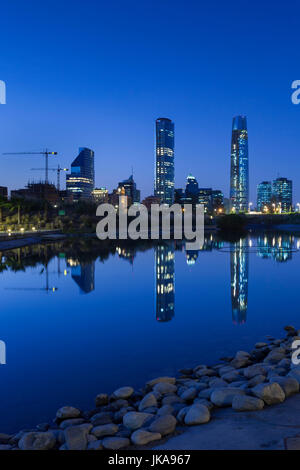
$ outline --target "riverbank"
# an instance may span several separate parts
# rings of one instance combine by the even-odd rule
[[[243,440],[238,444],[239,434],[236,428],[240,426],[245,436],[249,433],[253,433],[253,417],[257,417],[255,432],[267,439],[265,423],[259,423],[259,416],[270,412],[275,404],[280,411],[283,401],[286,415],[291,417],[295,415],[294,404],[289,405],[289,400],[299,400],[300,367],[291,363],[292,347],[293,341],[300,340],[300,331],[289,325],[286,329],[286,337],[281,339],[268,338],[266,342],[257,343],[250,352],[238,351],[234,357],[223,358],[220,363],[213,365],[199,365],[192,369],[182,369],[177,377],[159,377],[147,382],[143,388],[135,390],[130,386],[121,387],[111,394],[99,393],[95,400],[95,407],[87,412],[71,406],[64,406],[58,410],[53,422],[40,424],[34,429],[23,430],[13,435],[0,434],[0,450],[20,449],[25,450],[116,450],[154,446],[158,449],[170,449],[219,448],[225,432],[227,448],[243,448]],[[276,421],[271,427],[270,442],[277,426]],[[229,437],[233,426],[236,432]],[[218,435],[214,441],[214,432]],[[247,419],[243,420],[243,414]]]

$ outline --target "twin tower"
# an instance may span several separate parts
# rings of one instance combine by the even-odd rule
[[[231,152],[230,189],[230,206],[232,211],[237,212],[247,212],[249,201],[249,180],[248,157],[248,144],[247,121],[245,116],[237,116],[233,118],[232,131]],[[155,174],[155,196],[160,198],[161,203],[171,205],[174,200],[174,124],[169,118],[160,118],[156,120],[156,151]]]

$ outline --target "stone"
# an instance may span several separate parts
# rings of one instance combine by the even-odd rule
[[[243,351],[238,351],[235,356],[235,357],[231,362],[230,364],[235,368],[237,369],[243,367],[244,367],[249,364],[250,353]]]
[[[221,377],[225,374],[229,372],[234,371],[235,369],[234,367],[227,365],[229,366],[224,366],[220,368],[219,368],[218,372]]]
[[[25,432],[19,441],[18,446],[21,450],[49,450],[53,449],[56,443],[56,440],[52,432]]]
[[[280,362],[281,360],[285,358],[285,351],[282,350],[282,348],[276,348],[269,352],[269,354],[265,357],[264,362],[271,364],[276,364]]]
[[[263,409],[264,405],[264,401],[258,398],[245,395],[235,395],[232,401],[232,408],[236,411],[255,411]]]
[[[235,395],[245,395],[244,391],[240,389],[232,387],[229,387],[225,388],[219,388],[214,390],[211,396],[211,402],[215,405],[219,407],[222,407],[231,406],[232,404],[233,399]]]
[[[157,402],[156,396],[152,393],[150,392],[142,399],[139,405],[139,411],[143,411],[146,408],[153,407],[157,407],[158,403]]]
[[[153,388],[153,391],[161,395],[165,395],[169,394],[176,393],[177,389],[177,386],[169,383],[160,382],[160,383],[155,384]]]
[[[117,425],[113,423],[109,423],[111,424],[107,424],[94,427],[91,432],[98,438],[100,438],[106,436],[111,436],[115,435],[118,431],[119,429],[118,425]]]
[[[111,423],[113,418],[113,413],[108,411],[103,411],[92,416],[90,420],[94,427],[95,426],[102,425]]]
[[[204,369],[200,369],[196,370],[195,375],[200,378],[200,377],[207,376],[209,377],[217,375],[216,371],[215,371],[212,369],[206,368],[202,368]]]
[[[264,366],[260,364],[255,364],[245,368],[243,372],[245,377],[248,379],[250,379],[258,375],[264,375],[264,377],[267,373],[267,368]]]
[[[298,381],[299,385],[300,383],[300,371],[296,369],[291,369],[291,370],[287,375],[287,377],[289,377],[293,378]]]
[[[158,383],[166,383],[173,384],[173,386],[176,382],[176,379],[173,377],[159,377],[154,379],[153,379],[147,382],[147,386],[152,388],[152,387]]]
[[[191,387],[184,391],[180,396],[184,401],[192,401],[197,395],[197,389],[195,387]]]
[[[169,395],[164,397],[163,397],[162,401],[162,405],[171,405],[177,403],[184,403],[184,400],[176,395]]]
[[[67,427],[64,432],[65,438],[65,443],[68,450],[85,450],[87,447],[87,436],[92,427],[92,424],[82,424],[80,425]]]
[[[48,430],[50,426],[48,423],[41,423],[37,425],[36,428],[39,431],[43,432]]]
[[[228,383],[222,378],[215,377],[209,380],[209,387],[214,388],[220,387],[224,387],[228,386]]]
[[[153,418],[153,415],[148,413],[140,412],[135,412],[131,411],[124,415],[123,419],[123,423],[125,427],[133,431],[141,427],[148,421],[152,418]]]
[[[274,377],[270,378],[270,382],[273,383],[277,383],[280,385],[284,392],[286,397],[288,397],[294,394],[299,392],[299,384],[297,380],[295,378],[291,377],[284,377],[278,376],[280,377]]]
[[[108,394],[102,393],[101,393],[97,395],[95,399],[95,403],[96,407],[98,407],[103,406],[108,404],[109,400]]]
[[[296,328],[290,325],[288,325],[284,327],[284,330],[287,331],[287,335],[290,336],[295,336],[297,335],[297,331]]]
[[[105,449],[112,450],[117,450],[121,449],[130,445],[130,441],[128,438],[120,437],[107,437],[103,439],[102,444]]]
[[[298,436],[294,437],[286,438],[285,442],[286,450],[300,450],[300,436]]]
[[[203,399],[199,398],[197,398],[194,400],[194,404],[200,404],[205,406],[211,411],[214,407],[213,403],[212,402],[202,398]]]
[[[199,398],[210,399],[212,392],[217,389],[213,388],[208,388],[206,389],[205,389],[199,392],[198,395]]]
[[[171,433],[175,431],[177,421],[175,417],[172,415],[165,415],[157,417],[154,421],[153,421],[149,427],[149,431],[152,432],[159,433],[163,436]]]
[[[181,423],[183,423],[185,418],[185,416],[189,408],[187,405],[186,407],[182,408],[178,413],[176,417],[177,421]]]
[[[151,442],[154,441],[161,439],[161,434],[156,432],[150,432],[146,430],[142,429],[141,429],[134,431],[132,435],[131,436],[131,440],[134,445],[146,445]]]
[[[56,414],[56,418],[60,420],[76,418],[80,417],[81,413],[82,412],[78,409],[71,406],[64,406],[59,409]]]
[[[255,386],[266,381],[266,377],[263,375],[257,375],[253,377],[248,381],[248,385],[250,388]]]
[[[112,397],[115,399],[126,399],[131,397],[134,392],[134,390],[133,388],[129,386],[125,386],[118,389],[113,392]]]
[[[283,402],[285,399],[285,394],[283,390],[278,383],[263,383],[265,384],[260,384],[251,389],[252,393],[257,397],[263,400],[267,405],[271,405]]]
[[[12,437],[13,436],[5,433],[0,433],[0,444],[7,444],[10,440]]]
[[[162,416],[168,414],[174,414],[174,410],[173,406],[169,405],[163,405],[157,412],[157,416]]]
[[[11,450],[12,448],[12,446],[8,444],[0,444],[0,451],[1,451],[5,450],[3,451]]]
[[[63,430],[70,426],[82,424],[84,423],[84,419],[80,418],[76,418],[72,419],[67,419],[61,422],[59,426]]]
[[[94,440],[96,441],[89,442],[88,446],[88,450],[103,450],[103,448],[102,441],[100,440]]]
[[[262,348],[266,347],[269,345],[265,342],[258,342],[255,344],[255,348],[259,349]]]
[[[235,381],[239,381],[241,378],[241,376],[239,372],[235,370],[230,372],[229,372],[223,375],[222,374],[222,379],[227,382],[230,383],[234,382]]]
[[[210,413],[209,409],[205,406],[201,404],[195,404],[191,406],[190,406],[185,416],[184,421],[185,424],[190,426],[193,425],[203,424],[209,422],[210,420]]]

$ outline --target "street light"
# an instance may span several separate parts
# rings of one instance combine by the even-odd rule
[[[251,202],[249,202],[248,208],[248,212],[251,212],[251,206],[254,204]]]

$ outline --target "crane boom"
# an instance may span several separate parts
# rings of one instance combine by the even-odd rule
[[[45,157],[45,182],[47,185],[48,181],[48,156],[51,155],[57,155],[58,152],[47,151],[49,150],[47,148],[46,150],[38,152],[7,152],[2,154],[5,155],[44,155]]]

